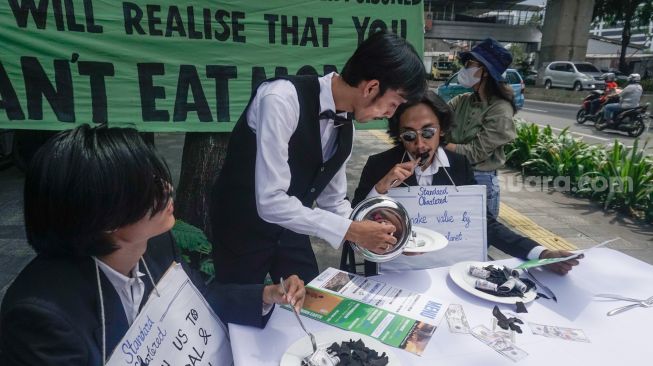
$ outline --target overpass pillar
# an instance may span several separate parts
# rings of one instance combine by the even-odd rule
[[[548,0],[546,8],[538,66],[553,61],[564,60],[585,61],[590,27],[595,0]]]

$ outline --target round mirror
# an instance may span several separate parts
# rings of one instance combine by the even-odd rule
[[[411,222],[406,210],[400,203],[388,197],[383,196],[367,198],[360,202],[353,210],[350,218],[355,221],[371,220],[378,222],[386,222],[395,226],[396,230],[393,235],[397,240],[396,245],[389,251],[382,254],[375,253],[354,243],[351,243],[353,249],[367,260],[375,262],[385,262],[391,260],[399,255],[403,254],[403,249],[407,244],[412,235]]]

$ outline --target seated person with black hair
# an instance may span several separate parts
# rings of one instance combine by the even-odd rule
[[[453,119],[453,111],[441,98],[429,90],[419,102],[405,104],[399,107],[393,117],[389,119],[389,128],[388,133],[394,141],[396,146],[389,150],[369,157],[363,170],[352,204],[356,205],[365,198],[386,194],[390,188],[403,184],[410,186],[443,185],[452,185],[451,179],[457,186],[477,184],[470,164],[465,156],[443,149],[440,142],[440,137],[445,135],[451,127]],[[573,254],[568,252],[546,249],[530,239],[515,233],[492,217],[487,214],[487,231],[488,243],[512,256],[526,259],[541,258],[563,257]],[[565,274],[578,263],[577,259],[548,265],[549,269],[560,274]],[[365,262],[365,275],[372,275],[378,273],[377,263]],[[427,162],[418,168],[417,157],[428,152]],[[400,261],[410,267],[411,257],[399,258]],[[382,264],[382,268],[393,268],[393,261]],[[427,267],[439,267],[442,263],[427,263]],[[424,268],[424,263],[420,264],[417,268]],[[351,250],[347,245],[344,250]]]
[[[26,175],[24,190],[24,212],[27,241],[38,254],[21,272],[6,292],[0,311],[0,365],[104,365],[103,355],[109,355],[128,330],[157,282],[174,261],[183,264],[170,230],[174,224],[172,190],[170,175],[166,164],[152,148],[146,145],[135,130],[103,127],[92,128],[85,124],[72,130],[61,132],[48,141],[36,154]],[[185,270],[222,322],[264,327],[276,303],[291,303],[301,309],[305,293],[303,282],[295,275],[287,277],[288,294],[284,296],[280,285],[227,285],[214,282],[206,286],[198,274],[184,265]]]

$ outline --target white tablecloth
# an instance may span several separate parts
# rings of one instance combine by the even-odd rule
[[[653,308],[638,308],[608,318],[605,313],[628,302],[598,300],[593,298],[593,294],[610,293],[637,298],[647,298],[653,295],[653,266],[611,249],[600,248],[590,251],[577,267],[566,276],[560,276],[544,271],[534,271],[536,277],[554,291],[559,301],[539,299],[527,305],[528,313],[521,314],[524,319],[534,323],[582,329],[590,339],[590,343],[576,342],[533,335],[527,325],[522,326],[524,333],[517,335],[517,345],[529,354],[519,365],[648,365],[653,363]],[[278,365],[286,349],[294,342],[305,335],[290,312],[277,306],[265,329],[229,324],[231,342],[235,365]],[[392,349],[403,365],[510,365],[514,363],[470,335],[450,333],[446,320],[442,321],[421,357],[399,349]],[[375,278],[393,285],[420,292],[445,301],[462,304],[471,327],[482,324],[491,327],[491,309],[496,304],[478,298],[460,289],[448,276],[448,268],[435,269],[382,275]],[[316,332],[336,328],[303,316],[303,321],[309,330]],[[520,261],[511,259],[496,262],[516,266]],[[501,310],[515,310],[513,305],[500,305]]]

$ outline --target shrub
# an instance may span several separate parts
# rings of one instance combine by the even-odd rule
[[[208,282],[212,280],[215,274],[212,257],[212,245],[202,230],[181,220],[176,220],[175,224],[171,230],[174,237],[181,252],[183,259],[193,268],[200,271],[204,275],[204,279]]]
[[[641,85],[644,91],[653,91],[653,79],[646,79],[641,81]]]
[[[621,210],[638,217],[645,217],[648,222],[653,222],[653,159],[645,154],[647,143],[641,148],[637,139],[632,148],[627,148],[617,141],[608,148],[600,145],[589,145],[578,138],[574,138],[566,129],[556,136],[549,126],[541,129],[536,125],[526,123],[522,120],[515,120],[517,133],[514,141],[505,146],[508,166],[521,169],[523,174],[546,177],[569,177],[571,192],[576,195],[590,198],[602,202],[605,210],[612,208]]]

